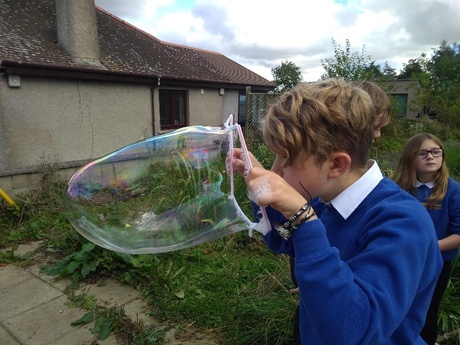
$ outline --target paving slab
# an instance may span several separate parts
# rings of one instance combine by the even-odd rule
[[[124,304],[123,307],[125,314],[129,317],[134,321],[141,321],[145,325],[160,326],[157,320],[150,316],[146,311],[147,307],[147,303],[140,298],[138,298]]]
[[[39,279],[57,289],[62,292],[64,292],[69,284],[71,283],[71,279],[66,277],[66,278],[57,279],[55,276],[52,276],[42,272],[42,267],[45,265],[42,263],[37,263],[39,264],[34,264],[24,269],[25,271],[30,273]]]
[[[17,340],[13,338],[5,328],[0,324],[0,336],[1,344],[4,345],[21,345]]]
[[[64,291],[70,282],[69,278],[58,279],[54,276],[48,275],[42,271],[42,268],[53,262],[50,259],[46,257],[45,253],[41,251],[43,245],[42,241],[38,241],[32,243],[19,245],[17,249],[14,252],[15,255],[26,259],[31,257],[31,262],[28,262],[26,267],[24,267],[24,272],[29,272],[41,280],[55,287],[61,291]]]
[[[31,266],[25,268],[12,264],[0,265],[0,345],[90,345],[94,344],[105,345],[118,345],[115,335],[111,334],[106,340],[102,341],[90,332],[95,322],[72,328],[71,323],[84,315],[88,312],[79,308],[71,308],[67,306],[68,296],[64,293],[71,280],[66,278],[59,280],[41,271],[41,267],[51,262],[51,257],[41,250],[41,243],[37,242],[29,245],[20,245],[15,251],[15,255],[33,259]],[[133,321],[140,320],[146,325],[159,326],[158,322],[148,315],[146,303],[139,292],[129,285],[121,283],[113,279],[108,279],[97,284],[83,284],[76,293],[83,293],[94,296],[100,304],[107,307],[120,306]],[[217,344],[211,335],[197,333],[183,334],[184,330],[179,331],[173,329],[168,332],[164,344],[173,345],[213,345]]]
[[[57,339],[54,341],[47,343],[47,345],[91,345],[95,344],[102,345],[119,345],[114,335],[110,335],[108,338],[102,341],[100,340],[88,339],[88,335],[89,331],[81,329],[81,332],[76,332],[69,334],[67,334],[61,338]]]
[[[108,307],[121,306],[129,302],[139,298],[139,292],[132,287],[128,285],[122,284],[113,279],[108,279],[98,284],[85,284],[80,290],[81,293],[83,293],[94,296],[97,300],[103,303]]]
[[[13,252],[17,256],[26,256],[36,252],[37,251],[43,246],[43,242],[41,241],[37,241],[31,243],[19,245],[17,249]]]
[[[30,273],[25,272],[23,268],[12,265],[0,267],[0,299],[3,303],[0,303],[0,321],[7,319],[55,299],[62,295],[60,291],[39,279],[33,278]]]
[[[75,308],[70,308],[66,305],[67,299],[66,295],[61,297],[20,314],[2,322],[5,326],[22,345],[38,345],[59,344],[68,345],[72,344],[79,345],[84,341],[91,343],[94,337],[89,330],[93,327],[92,323],[73,328],[70,324],[85,315],[86,311]],[[115,338],[105,343],[116,344]]]

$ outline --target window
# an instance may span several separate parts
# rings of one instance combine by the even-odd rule
[[[407,113],[408,94],[393,94],[391,95],[393,99],[392,106],[395,110],[394,113],[398,116],[405,117]]]
[[[165,90],[159,90],[160,110],[160,119],[161,129],[171,129],[183,127],[187,125],[187,91]]]
[[[238,108],[239,106],[238,117],[238,122],[244,129],[246,122],[246,93],[241,91],[239,93],[239,103]]]

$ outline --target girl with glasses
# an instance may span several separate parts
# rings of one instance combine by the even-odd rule
[[[422,338],[429,344],[435,344],[437,336],[437,326],[438,312],[442,297],[447,287],[450,277],[452,260],[457,256],[460,245],[460,184],[451,178],[445,161],[444,152],[441,142],[437,137],[429,133],[422,133],[414,136],[406,143],[393,176],[396,183],[419,200],[425,207],[432,219],[437,233],[438,241],[444,264],[437,283],[427,315],[424,327],[421,333]]]

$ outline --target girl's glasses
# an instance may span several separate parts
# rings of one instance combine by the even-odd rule
[[[439,157],[443,155],[444,150],[441,148],[435,148],[431,150],[420,150],[416,157],[419,159],[423,159],[427,157],[429,152],[434,157]]]

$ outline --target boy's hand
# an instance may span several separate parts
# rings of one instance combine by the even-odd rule
[[[239,173],[244,176],[245,170],[245,163],[243,159],[243,155],[242,150],[238,148],[234,148],[227,156],[227,162],[228,164],[232,164],[234,172]],[[248,153],[251,163],[253,167],[258,167],[262,168],[262,166],[252,153],[248,151]]]
[[[250,191],[256,203],[260,206],[270,206],[282,213],[287,219],[293,215],[306,203],[306,199],[300,194],[280,176],[277,174],[259,167],[253,167],[249,172],[246,181]]]

